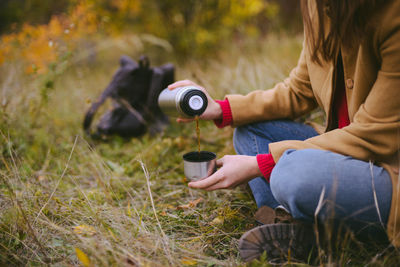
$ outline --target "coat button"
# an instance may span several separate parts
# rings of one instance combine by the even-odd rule
[[[346,87],[349,89],[353,89],[354,85],[354,83],[353,79],[347,79],[346,82]]]

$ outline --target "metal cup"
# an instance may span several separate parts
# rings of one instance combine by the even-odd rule
[[[196,152],[190,152],[183,155],[184,167],[184,173],[187,179],[192,181],[196,181],[208,177],[216,171],[216,154],[208,151],[203,151],[199,152],[195,151]]]

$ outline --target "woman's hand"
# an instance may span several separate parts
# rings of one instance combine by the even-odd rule
[[[205,120],[209,120],[222,119],[222,110],[219,104],[213,100],[205,89],[201,86],[189,80],[181,80],[169,85],[167,89],[172,90],[179,87],[189,86],[191,85],[197,87],[203,91],[207,97],[208,101],[208,105],[206,109],[203,113],[203,114],[199,116],[199,118]],[[178,117],[177,122],[190,122],[194,120],[195,119],[179,118]]]
[[[209,191],[219,189],[223,189],[232,188],[238,185],[248,181],[254,178],[262,175],[259,169],[256,157],[255,156],[235,155],[227,155],[217,161],[217,166],[221,168],[212,175],[204,179],[197,181],[188,183],[188,187],[203,189]]]

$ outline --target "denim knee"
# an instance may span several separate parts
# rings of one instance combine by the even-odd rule
[[[374,232],[373,228],[377,226],[381,227],[387,224],[392,198],[392,183],[389,173],[381,167],[373,165],[370,163],[332,152],[314,149],[294,150],[290,149],[284,152],[271,174],[270,183],[271,191],[275,199],[289,211],[294,218],[311,222],[317,219],[321,222],[331,220],[346,224],[346,226],[358,233],[369,231]]]
[[[315,169],[318,168],[318,163],[315,163],[315,158],[312,159],[308,158],[309,154],[306,150],[295,150],[291,149],[284,152],[271,174],[270,184],[272,193],[276,200],[287,209],[289,210],[294,218],[302,219],[303,215],[311,216],[316,207],[318,201],[314,198],[319,194],[315,191],[322,192],[323,188],[313,179],[318,179],[315,174]]]

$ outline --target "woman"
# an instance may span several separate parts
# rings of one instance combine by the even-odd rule
[[[190,187],[211,190],[229,188],[248,182],[259,208],[266,206],[263,210],[269,219],[277,208],[286,211],[296,220],[307,222],[317,220],[322,223],[329,221],[341,222],[357,233],[378,234],[380,229],[385,228],[392,245],[400,246],[399,174],[400,120],[400,1],[386,0],[307,1],[302,0],[302,11],[305,28],[305,40],[298,64],[285,81],[266,91],[255,91],[245,96],[228,95],[224,101],[215,101],[209,96],[209,106],[200,119],[214,120],[219,127],[230,125],[237,127],[234,134],[234,147],[239,155],[225,156],[217,161],[221,168],[209,177],[200,181],[188,183]],[[270,233],[283,225],[265,225],[251,231],[243,236],[240,243],[240,254],[247,260],[258,257],[266,247],[268,255],[273,254],[274,248],[265,243],[281,242]],[[310,112],[319,106],[326,112],[328,126],[321,133],[310,126],[291,121]],[[169,85],[170,89],[195,84],[186,80]],[[179,119],[182,123],[188,120]]]

